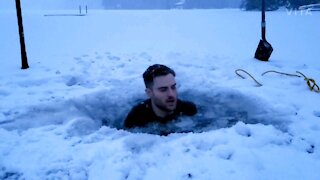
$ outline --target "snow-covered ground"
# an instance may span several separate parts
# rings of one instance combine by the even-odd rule
[[[43,16],[46,14],[75,13],[71,11],[23,11],[26,44],[30,68],[26,70],[20,70],[20,54],[17,22],[15,11],[0,11],[1,32],[0,61],[0,179],[196,179],[320,179],[320,120],[319,93],[310,91],[303,78],[292,77],[271,73],[261,76],[264,71],[273,70],[289,73],[302,72],[307,76],[320,81],[319,45],[320,33],[320,13],[278,11],[267,13],[267,39],[273,45],[274,51],[269,62],[258,61],[252,58],[260,38],[260,13],[234,10],[103,11],[96,10],[83,17],[69,16]],[[199,115],[190,119],[181,119],[176,125],[191,127],[194,133],[173,133],[166,136],[128,132],[121,129],[123,119],[134,103],[145,98],[143,81],[141,75],[146,68],[155,63],[165,64],[176,70],[181,98],[195,102],[199,109]],[[233,72],[240,68],[249,72],[264,86],[258,87],[250,78],[242,79]],[[209,123],[204,126],[196,126],[202,122]]]

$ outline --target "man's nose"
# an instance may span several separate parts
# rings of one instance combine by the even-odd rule
[[[173,97],[175,96],[175,90],[173,89],[169,89],[168,92],[168,96]]]

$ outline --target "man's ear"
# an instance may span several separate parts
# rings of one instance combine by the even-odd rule
[[[146,88],[145,91],[147,95],[149,98],[152,97],[152,90],[150,88]]]

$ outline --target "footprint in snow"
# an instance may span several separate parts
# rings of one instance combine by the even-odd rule
[[[114,61],[118,61],[122,58],[116,56],[110,55],[109,55],[106,57],[110,60]]]
[[[140,58],[142,58],[149,61],[152,59],[152,56],[145,52],[141,53],[140,53],[139,57],[140,55]]]
[[[252,133],[251,132],[250,128],[249,128],[242,122],[240,122],[235,125],[235,130],[239,135],[243,136],[250,137]]]
[[[313,115],[314,113],[314,117],[315,116],[320,118],[320,111],[314,111]]]
[[[80,57],[74,57],[75,60],[80,61],[83,59]]]
[[[5,179],[21,179],[21,178],[23,175],[24,174],[19,172],[13,171],[8,170],[6,167],[0,167],[0,176],[2,180],[2,178]]]
[[[6,96],[10,95],[10,93],[4,90],[0,90],[0,96]]]
[[[125,64],[120,64],[116,67],[118,68],[122,68],[125,67]]]
[[[297,66],[296,67],[296,68],[301,70],[309,68],[308,65],[304,64],[301,65]]]
[[[101,56],[96,56],[95,59],[100,60],[104,58]]]
[[[67,80],[66,85],[69,86],[73,86],[77,84],[78,83],[78,79],[75,77],[71,77],[71,78]]]
[[[218,152],[217,151],[217,156],[221,158],[221,159],[230,160],[233,156],[233,151],[229,149],[225,149],[223,150],[222,150]]]

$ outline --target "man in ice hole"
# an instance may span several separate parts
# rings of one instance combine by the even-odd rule
[[[147,69],[143,74],[144,83],[146,88],[145,91],[149,98],[146,100],[133,107],[127,116],[124,122],[124,128],[144,127],[150,123],[162,123],[164,124],[175,119],[176,119],[180,116],[192,116],[197,113],[197,109],[195,104],[191,102],[185,101],[178,99],[177,94],[176,84],[175,77],[175,72],[170,68],[164,65],[155,64],[147,68]]]

